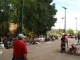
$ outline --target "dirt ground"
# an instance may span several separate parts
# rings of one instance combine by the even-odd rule
[[[39,44],[33,45],[29,45],[27,46],[28,50],[28,59],[31,60],[80,60],[80,55],[76,55],[64,53],[60,53],[61,47],[60,49],[60,45],[61,43],[59,38],[58,40],[45,42]],[[1,54],[0,55],[0,60],[11,60],[12,58],[12,51],[13,53],[12,47],[11,49],[7,49]],[[74,43],[78,43],[76,42],[78,41],[73,38],[71,40],[69,37],[69,46]]]

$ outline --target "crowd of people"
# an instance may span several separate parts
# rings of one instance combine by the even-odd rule
[[[37,36],[39,35],[33,35],[35,36],[31,36],[27,37],[27,42],[30,44],[35,44],[48,41],[55,41],[53,40],[58,39],[58,36],[49,35],[51,36],[48,35],[44,36],[46,35],[41,35]]]
[[[52,35],[38,35],[40,36],[36,35],[32,35],[34,36],[25,36],[24,41],[26,43],[27,45],[27,43],[31,45],[36,44],[43,42],[50,41],[55,41],[53,40],[58,39],[58,36]],[[12,38],[12,36],[4,37],[0,36],[0,44],[4,44],[4,47],[7,49],[11,48],[12,46],[13,48],[13,42],[16,40],[18,40],[18,37]]]
[[[13,40],[11,36],[7,37],[1,37],[0,35],[0,43],[5,45],[3,46],[7,49],[10,47],[12,47]]]

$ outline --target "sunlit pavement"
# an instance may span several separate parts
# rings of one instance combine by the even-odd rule
[[[63,53],[60,53],[60,49],[61,51],[60,46],[60,39],[58,40],[45,42],[38,44],[34,45],[30,45],[26,46],[28,47],[28,56],[29,60],[80,60],[80,56]],[[10,49],[6,49],[6,50],[1,53],[3,54],[0,54],[0,60],[11,60],[12,58],[12,50],[13,52],[12,48]],[[69,46],[74,43],[77,43],[77,40],[73,39],[69,39]]]

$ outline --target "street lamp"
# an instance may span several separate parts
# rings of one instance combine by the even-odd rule
[[[65,22],[64,28],[64,32],[66,35],[66,9],[68,8],[65,7],[61,7],[65,9],[65,20],[64,24]]]
[[[76,35],[77,33],[77,18],[75,18],[76,20]]]
[[[20,21],[21,19],[20,24],[20,33],[23,33],[23,10],[24,4],[24,0],[22,0],[21,3],[22,4],[21,11],[21,16],[20,16],[21,18]]]

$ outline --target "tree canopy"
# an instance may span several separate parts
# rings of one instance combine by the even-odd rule
[[[73,36],[74,32],[72,29],[68,29],[70,30],[67,30],[67,34],[72,34]]]
[[[57,18],[55,18],[55,17],[57,10],[55,8],[55,4],[54,2],[51,6],[50,3],[54,0],[24,0],[24,7],[23,11],[24,9],[23,20],[23,28],[24,30],[22,31],[26,31],[28,35],[31,31],[32,34],[46,34],[46,32],[50,30],[53,25],[54,27],[54,25],[57,20]],[[11,23],[9,22],[14,23],[15,23],[19,24],[20,22],[21,17],[20,19],[21,9],[22,1],[18,0],[0,0],[0,21],[1,25],[4,24],[6,24],[3,22]],[[7,29],[9,28],[8,26]],[[4,28],[4,25],[3,26]],[[1,29],[1,26],[0,27]]]

